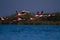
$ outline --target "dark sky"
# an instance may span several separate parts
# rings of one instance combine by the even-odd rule
[[[0,16],[10,15],[14,13],[15,13],[16,10],[28,10],[32,12],[42,11],[43,10],[45,12],[59,12],[60,10],[60,0],[0,0]]]

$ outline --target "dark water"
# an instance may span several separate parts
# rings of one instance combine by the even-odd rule
[[[60,25],[0,25],[0,40],[60,40]]]

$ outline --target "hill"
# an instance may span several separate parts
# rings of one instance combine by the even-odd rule
[[[27,25],[41,25],[42,24],[47,25],[45,24],[50,25],[60,25],[60,12],[52,13],[45,13],[47,14],[43,13],[43,10],[40,14],[40,12],[35,13],[37,14],[33,13],[28,12],[30,11],[23,10],[25,11],[16,11],[16,13],[9,16],[4,17],[0,17],[0,24],[14,24]]]

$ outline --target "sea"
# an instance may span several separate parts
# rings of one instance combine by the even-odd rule
[[[0,25],[0,40],[60,40],[60,25]]]

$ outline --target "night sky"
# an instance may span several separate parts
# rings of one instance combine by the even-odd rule
[[[0,16],[4,16],[14,14],[16,10],[27,10],[33,12],[42,11],[43,10],[45,12],[50,12],[48,13],[53,12],[60,12],[60,0],[0,0]]]

